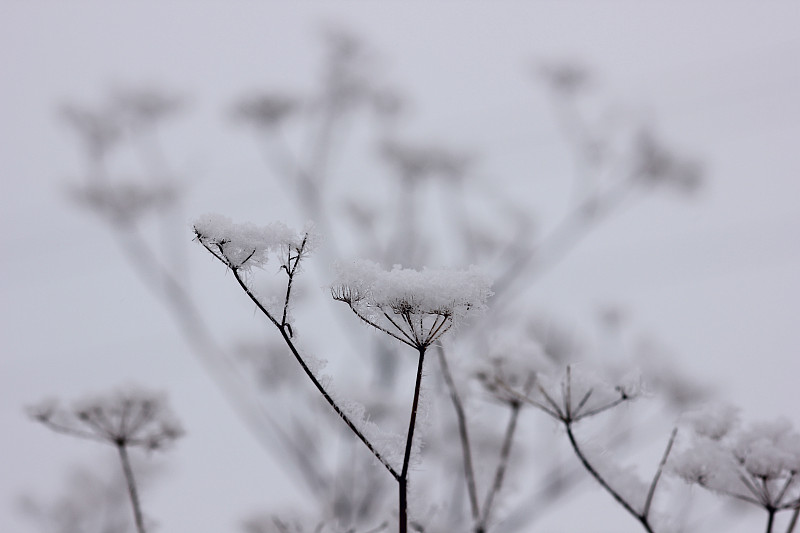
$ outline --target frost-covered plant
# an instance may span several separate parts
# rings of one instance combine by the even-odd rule
[[[331,289],[332,298],[345,303],[362,321],[407,345],[423,351],[471,313],[483,310],[487,299],[491,293],[489,280],[475,268],[464,271],[426,269],[422,271],[395,267],[390,271],[382,270],[376,263],[361,260],[348,265],[340,265],[337,278]]]
[[[772,532],[776,513],[783,511],[794,511],[786,532],[794,531],[800,511],[800,437],[788,420],[781,419],[770,422],[757,422],[745,427],[741,426],[737,410],[729,406],[720,406],[703,412],[692,413],[686,420],[692,431],[692,442],[671,460],[672,470],[687,482],[701,486],[707,489],[763,508],[768,514],[767,532]]]
[[[384,271],[376,264],[364,261],[355,262],[348,267],[340,267],[338,277],[331,289],[333,298],[346,303],[361,320],[416,350],[419,357],[411,412],[400,471],[376,445],[374,437],[358,423],[363,417],[363,409],[349,407],[351,402],[339,399],[327,389],[309,366],[292,341],[292,331],[287,319],[293,281],[301,261],[308,252],[309,236],[307,232],[298,234],[277,223],[264,227],[257,227],[250,224],[235,224],[225,217],[217,215],[207,215],[194,222],[195,239],[232,271],[237,282],[264,315],[275,325],[302,368],[328,403],[354,433],[383,465],[398,483],[399,501],[399,532],[404,533],[408,530],[408,476],[418,410],[425,353],[430,346],[469,315],[482,310],[491,293],[488,278],[476,271],[427,270],[420,272],[397,267],[390,271]],[[282,316],[269,309],[253,291],[242,274],[254,266],[262,268],[273,254],[279,258],[281,268],[287,276]]]
[[[128,449],[132,447],[144,448],[149,451],[165,449],[185,432],[168,405],[164,395],[139,388],[131,387],[104,395],[87,398],[77,402],[70,408],[61,406],[58,402],[48,401],[28,409],[29,416],[56,432],[113,445],[117,450],[127,485],[137,531],[143,533],[145,529],[136,483],[129,459]]]
[[[474,269],[459,271],[426,269],[421,272],[396,266],[390,271],[383,270],[377,264],[367,261],[358,261],[346,266],[340,265],[338,276],[331,289],[332,298],[346,304],[365,323],[381,331],[418,351],[418,362],[412,406],[401,473],[396,479],[399,485],[399,532],[404,533],[407,529],[407,495],[408,473],[415,428],[425,355],[428,348],[468,315],[482,310],[491,293],[489,279]]]

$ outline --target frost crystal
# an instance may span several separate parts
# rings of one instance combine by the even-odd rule
[[[465,271],[427,269],[418,271],[395,266],[391,271],[385,271],[373,262],[361,260],[338,268],[338,276],[331,289],[333,299],[346,303],[363,321],[409,345],[418,348],[427,347],[469,314],[484,309],[486,301],[491,294],[489,279],[473,267]]]
[[[216,214],[207,214],[196,220],[194,224],[196,239],[232,269],[248,269],[253,266],[262,267],[266,264],[270,253],[275,252],[285,256],[294,251],[302,249],[304,254],[310,249],[307,232],[298,233],[279,222],[274,222],[269,225],[260,227],[250,223],[238,224],[234,223],[227,217]]]

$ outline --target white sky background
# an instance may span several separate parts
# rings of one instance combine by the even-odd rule
[[[620,303],[638,325],[665,342],[687,370],[718,387],[723,397],[743,407],[748,417],[788,416],[799,429],[800,275],[800,7],[797,3],[683,2],[658,5],[643,2],[551,3],[240,3],[207,2],[33,4],[7,1],[0,4],[0,194],[3,251],[0,255],[0,532],[34,531],[14,514],[13,501],[18,493],[54,494],[67,465],[95,457],[92,445],[53,435],[24,419],[21,406],[49,395],[69,398],[132,380],[167,388],[190,433],[168,456],[172,469],[146,508],[168,531],[233,532],[238,521],[265,501],[295,497],[282,476],[242,430],[185,347],[160,305],[144,293],[106,231],[66,201],[64,188],[81,168],[74,140],[54,116],[57,104],[68,99],[92,105],[113,85],[153,83],[189,95],[190,108],[161,139],[177,167],[195,182],[185,218],[211,210],[260,223],[291,215],[281,211],[281,188],[266,178],[252,139],[227,121],[223,112],[236,96],[257,87],[311,87],[321,53],[317,30],[326,22],[342,23],[385,57],[387,78],[397,81],[415,103],[409,131],[419,136],[478,150],[482,173],[529,197],[546,221],[564,205],[557,182],[569,166],[543,91],[530,74],[533,59],[578,58],[595,70],[602,93],[650,118],[673,144],[704,159],[708,186],[689,202],[658,193],[613,218],[538,283],[535,304],[567,320],[586,321],[600,304]],[[238,321],[223,310],[244,307],[228,278],[217,272],[221,330],[253,335],[254,321]],[[367,166],[349,175],[361,188],[373,182]],[[190,252],[185,259],[197,271],[209,267],[206,258]],[[569,519],[552,523],[550,531],[579,531]],[[619,527],[636,532],[636,524],[623,517]]]

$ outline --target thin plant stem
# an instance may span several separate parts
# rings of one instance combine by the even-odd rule
[[[597,471],[588,460],[578,445],[572,430],[572,421],[564,422],[570,443],[575,453],[585,468],[606,491],[629,513],[637,519],[648,533],[654,533],[646,516],[638,512],[615,490],[606,481]]]
[[[480,513],[471,449],[468,433],[466,417],[462,402],[457,390],[445,356],[444,350],[441,344],[437,344],[437,351],[444,380],[449,392],[456,416],[458,426],[464,466],[465,479],[467,487],[472,515],[474,521],[478,522],[480,518]]]
[[[481,515],[480,523],[475,532],[482,533],[485,531],[496,495],[498,494],[502,487],[507,467],[514,435],[521,407],[521,403],[513,401],[510,405],[511,411],[502,446],[500,456],[491,488],[486,497]]]
[[[775,509],[771,508],[767,508],[768,516],[766,529],[766,533],[772,533],[774,522],[775,513],[776,513]]]
[[[800,515],[800,502],[797,506],[792,514],[789,524],[787,526],[786,533],[793,533],[796,525],[798,522],[798,518]]]
[[[405,449],[402,470],[398,480],[399,486],[399,533],[407,533],[408,527],[407,496],[408,475],[416,421],[421,384],[423,367],[426,350],[425,346],[418,347],[419,357],[414,393]]]
[[[370,451],[397,481],[400,476],[397,472],[366,437],[355,425],[333,399],[324,387],[309,368],[293,343],[285,325],[280,324],[264,306],[252,292],[242,278],[238,269],[232,269],[235,278],[239,285],[262,313],[276,326],[293,355],[311,381],[327,402],[353,432],[367,447]]]
[[[654,495],[659,481],[675,441],[678,429],[674,427],[664,453],[662,457],[655,475],[650,485],[642,515],[646,519],[648,518]]]
[[[138,533],[145,533],[144,524],[138,494],[134,477],[127,451],[127,446],[123,443],[117,443],[117,448],[125,477],[134,517],[135,522]]]

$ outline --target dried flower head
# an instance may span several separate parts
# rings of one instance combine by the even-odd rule
[[[172,94],[155,87],[143,87],[133,88],[128,87],[115,90],[112,96],[112,106],[122,117],[128,121],[129,125],[137,127],[154,125],[160,121],[173,115],[180,111],[184,104],[184,98],[176,94]]]
[[[463,177],[471,161],[469,156],[434,145],[416,145],[405,142],[387,141],[383,144],[381,152],[384,158],[388,163],[396,167],[404,179],[414,181],[431,177],[438,177],[450,180],[457,180]]]
[[[251,223],[235,224],[227,217],[216,214],[207,214],[197,219],[193,225],[196,240],[205,247],[232,270],[249,269],[254,266],[261,268],[266,264],[271,253],[277,253],[281,258],[282,266],[286,266],[287,261],[297,259],[289,256],[293,253],[307,254],[313,246],[313,235],[310,231],[296,232],[278,221],[265,226],[257,226]]]
[[[484,309],[486,301],[491,294],[489,279],[472,267],[466,271],[426,269],[422,271],[401,268],[397,265],[390,271],[383,270],[375,263],[362,260],[338,267],[338,277],[330,289],[334,299],[348,304],[352,311],[366,323],[415,348],[426,348],[468,315]]]
[[[129,387],[112,393],[88,398],[75,403],[72,408],[63,407],[56,402],[50,401],[28,408],[28,414],[35,420],[57,432],[108,443],[117,446],[133,446],[145,448],[149,450],[162,449],[184,434],[182,427],[168,405],[164,395],[139,388]]]
[[[166,208],[175,203],[180,193],[180,189],[175,185],[170,183],[160,184],[147,184],[140,181],[129,180],[125,181],[92,183],[70,189],[70,193],[76,202],[106,217],[115,222],[125,224],[134,222],[147,213]]]
[[[601,378],[599,372],[591,370],[585,365],[567,365],[564,375],[556,379],[546,375],[539,375],[533,392],[525,400],[556,419],[566,423],[573,423],[609,410],[621,404],[638,398],[641,394],[641,382],[637,376],[631,376],[611,382]]]
[[[634,139],[633,170],[633,176],[644,183],[654,185],[668,185],[679,191],[686,193],[694,193],[702,184],[702,170],[698,161],[684,157],[674,152],[666,146],[664,142],[648,129],[641,129]]]
[[[235,118],[258,128],[270,129],[278,126],[298,111],[301,103],[298,99],[287,94],[266,93],[264,94],[254,94],[242,98],[234,105],[232,113]]]

